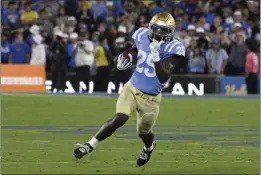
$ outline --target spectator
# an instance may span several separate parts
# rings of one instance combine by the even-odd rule
[[[67,67],[69,59],[69,56],[67,50],[67,43],[68,35],[65,34],[61,32],[59,32],[55,34],[56,36],[56,40],[51,44],[50,49],[50,50],[52,54],[52,61],[51,65],[52,79],[53,86],[52,87],[53,92],[63,92],[63,91],[65,84],[65,79],[67,72]]]
[[[107,28],[111,30],[113,29],[114,19],[114,14],[113,10],[114,10],[113,2],[111,1],[107,1],[106,4],[107,9],[106,14],[105,21],[106,19],[106,24]]]
[[[260,29],[259,22],[256,18],[255,16],[254,16],[250,18],[249,17],[248,22],[251,27],[252,31],[251,35],[252,33],[251,38],[254,39],[255,39],[255,36],[260,33]]]
[[[99,1],[95,1],[92,5],[92,10],[94,18],[97,19],[98,17],[102,17],[105,18],[106,16],[107,7],[105,1],[101,0]]]
[[[257,54],[256,56],[257,48],[257,44],[255,40],[251,39],[249,40],[248,40],[247,44],[249,51],[249,52],[246,57],[245,71],[247,88],[248,94],[257,94],[258,82],[259,63],[259,60]]]
[[[134,24],[132,23],[131,22],[130,17],[128,16],[124,16],[125,19],[124,19],[122,23],[121,22],[118,28],[120,28],[125,31],[127,31],[125,32],[131,34],[132,32],[135,28]]]
[[[222,15],[223,19],[225,19],[232,16],[233,12],[231,6],[227,5],[224,5],[222,9]]]
[[[221,44],[222,48],[223,48],[228,52],[226,53],[230,53],[230,50],[231,40],[229,40],[227,33],[227,31],[225,31],[221,33],[220,37],[217,37],[221,40]]]
[[[81,8],[76,17],[77,21],[80,23],[85,23],[83,24],[88,25],[88,31],[91,31],[93,29],[94,25],[94,18],[92,12],[89,10],[87,5],[83,5],[85,6],[81,6]]]
[[[188,59],[188,71],[189,73],[198,74],[203,74],[205,70],[206,63],[204,55],[201,53],[200,49],[197,45],[197,41],[194,39],[192,39],[190,43],[190,45],[188,49],[187,48],[186,56]]]
[[[92,36],[92,40],[94,48],[96,49],[96,48],[99,44],[99,40],[100,32],[97,31],[93,33]]]
[[[89,10],[91,8],[92,4],[92,2],[88,0],[79,0],[79,4],[81,8],[82,7],[84,6],[88,8]]]
[[[65,0],[64,3],[65,11],[68,16],[74,16],[74,18],[77,14],[79,6],[78,1],[79,0]]]
[[[75,56],[74,51],[77,45],[78,41],[78,34],[76,33],[72,33],[70,36],[68,45],[67,46],[67,50],[69,57],[69,67],[75,67]]]
[[[26,30],[25,30],[23,25],[21,25],[17,26],[13,31],[12,29],[10,33],[9,37],[10,36],[9,40],[11,43],[16,42],[17,36],[18,35],[22,35],[25,40],[24,40],[26,43],[27,44],[30,46],[29,39],[28,41],[26,37],[28,36],[28,35]]]
[[[189,24],[191,24],[190,18],[188,14],[186,13],[185,12],[182,16],[182,18],[177,17],[179,18],[177,19],[180,19],[183,24],[183,28],[187,28]]]
[[[190,42],[193,37],[195,37],[196,31],[196,29],[194,25],[190,24],[187,28],[185,32],[185,29],[181,29],[181,31],[179,33],[179,37],[181,41],[182,41],[186,48],[187,47],[190,45]]]
[[[20,15],[18,11],[17,10],[17,5],[15,1],[10,1],[8,4],[8,8],[3,15],[1,19],[4,23],[5,24],[9,25],[12,28],[14,28],[20,24]]]
[[[196,27],[194,25],[190,24],[191,25],[188,25],[187,29],[189,37],[191,37],[195,36],[196,32]]]
[[[173,1],[171,0],[161,0],[161,4],[162,6],[165,10],[166,11],[170,12],[172,8],[173,4]]]
[[[195,11],[197,8],[198,7],[197,2],[196,0],[182,0],[184,1],[180,1],[177,5],[179,7],[184,9],[186,14],[187,13],[190,15],[188,16],[193,16],[195,13]]]
[[[209,4],[209,6],[207,14],[206,15],[207,21],[211,26],[213,24],[215,16],[215,8],[213,4]]]
[[[68,19],[69,16],[65,13],[65,11],[64,7],[60,7],[58,11],[59,11],[57,16],[56,19],[56,24],[57,26],[55,27],[59,26],[60,30],[63,31],[63,29],[62,29],[64,24],[65,24]]]
[[[107,52],[106,54],[107,50],[104,46],[108,43],[103,35],[100,35],[99,38],[99,43],[95,51],[96,63],[97,68],[97,72],[95,84],[95,90],[98,91],[106,91],[107,89],[108,84],[110,76],[110,66],[111,58],[109,58],[109,54]]]
[[[210,29],[210,24],[207,23],[205,15],[201,15],[199,18],[199,22],[197,23],[197,27],[201,27],[205,30],[204,31],[208,32]]]
[[[87,27],[87,25],[83,23],[79,23],[77,27],[78,27],[78,31],[77,29],[78,32],[77,32],[79,35],[79,37],[84,39],[85,40],[89,39],[88,25]]]
[[[187,30],[186,29],[182,29],[179,34],[179,37],[182,43],[184,44],[185,48],[189,47],[191,40],[191,38],[188,34]]]
[[[200,27],[196,29],[196,33],[198,37],[198,46],[202,49],[207,50],[209,48],[209,44],[207,43],[209,43],[209,39],[206,35],[206,33],[203,28]]]
[[[32,4],[30,3],[26,3],[25,6],[25,8],[21,15],[21,20],[22,24],[26,25],[30,25],[29,26],[35,23],[35,22],[38,18],[38,14],[37,11],[32,10],[32,6],[31,8]]]
[[[6,0],[2,0],[1,3],[1,14],[2,16],[5,15],[8,9],[8,4],[10,3]],[[10,2],[12,2],[11,0]]]
[[[19,0],[20,2],[19,1],[20,6],[19,4],[19,9],[22,13],[25,7],[25,4],[29,3],[32,4],[31,6],[33,10],[38,12],[39,10],[40,12],[41,6],[39,2],[38,1],[40,0]]]
[[[30,27],[29,30],[30,34],[27,36],[26,41],[29,46],[31,46],[35,43],[34,42],[32,38],[32,36],[37,35],[41,34],[40,33],[40,27],[38,25],[34,25]],[[18,34],[23,34],[23,32],[19,32],[17,31]],[[22,28],[20,29],[18,30],[20,30],[24,29]],[[43,40],[42,38],[41,41]]]
[[[136,20],[137,22],[139,11],[138,4],[134,2],[137,2],[133,0],[125,0],[124,3],[124,10],[123,14],[126,16],[129,16],[129,19],[132,24],[135,24]]]
[[[32,26],[30,29],[31,33],[32,46],[31,51],[32,49],[31,56],[30,64],[35,65],[45,65],[46,61],[46,49],[44,44],[43,43],[43,38],[39,33],[39,31],[33,31],[33,28],[36,26]]]
[[[251,29],[250,27],[243,18],[242,16],[242,12],[240,11],[235,11],[234,14],[233,18],[235,23],[240,23],[242,26],[247,35],[247,36],[251,36]]]
[[[76,67],[76,74],[78,81],[78,82],[83,81],[86,85],[88,87],[90,76],[90,68],[93,64],[94,60],[94,48],[92,42],[88,40],[84,39],[79,39],[79,41],[76,45],[74,51]],[[78,37],[76,33],[73,33],[71,37],[73,38],[73,39]]]
[[[253,16],[261,16],[259,15],[260,13],[260,2],[258,1],[249,0],[248,2],[247,0],[248,6],[248,8],[250,12]]]
[[[75,17],[72,16],[68,17],[68,18],[65,22],[64,28],[64,32],[69,35],[73,33],[74,32],[75,32],[77,26],[75,25],[77,25],[77,21]]]
[[[181,31],[184,27],[185,26],[183,22],[181,17],[177,17],[179,18],[176,18],[175,34],[179,36]]]
[[[16,37],[15,41],[11,44],[11,63],[16,64],[22,64],[29,63],[30,55],[30,47],[24,41],[23,36],[22,34],[18,34]]]
[[[118,55],[123,52],[127,45],[127,29],[123,26],[119,26],[118,29],[117,35],[114,42],[114,49],[115,47],[114,51],[115,55]]]
[[[234,26],[234,21],[232,17],[230,16],[228,17],[226,17],[224,22],[223,25],[224,30],[230,32],[231,31],[233,26]]]
[[[58,2],[56,1],[48,1],[48,4],[45,4],[43,5],[48,14],[50,20],[55,21],[54,17],[55,18],[56,18],[59,12],[60,11],[56,9],[60,9],[60,6]]]
[[[222,20],[221,16],[216,15],[214,18],[214,22],[210,27],[210,32],[214,34],[215,35],[220,35],[224,30],[224,29],[222,25]]]
[[[150,18],[150,13],[148,7],[144,6],[142,6],[140,10],[140,14],[145,16],[147,20],[148,19]]]
[[[99,39],[100,33],[97,31],[93,33],[91,37],[92,43],[94,47],[94,51],[96,51],[96,47],[97,48],[99,43]],[[96,57],[95,57],[94,62],[92,66],[91,67],[91,73],[92,77],[93,77],[95,76],[97,72],[96,61],[97,60]],[[95,54],[94,52],[94,57],[95,55]],[[94,78],[92,78],[94,79],[96,78]]]
[[[106,34],[106,24],[103,19],[102,20],[97,22],[95,27],[93,31],[93,32],[97,32],[95,31],[99,32],[100,35],[109,36],[107,35]]]
[[[235,39],[232,42],[230,52],[229,63],[230,65],[228,70],[228,74],[233,75],[244,75],[245,69],[245,63],[247,52],[247,47],[245,43],[244,44],[244,40],[245,42],[244,35],[240,32],[235,35]]]
[[[9,43],[7,35],[4,33],[2,33],[1,40],[1,64],[7,64],[9,61],[9,59],[11,51],[11,44]]]
[[[161,3],[161,1],[155,1],[151,3],[150,3],[149,7],[151,11],[151,15],[153,16],[158,13],[166,11],[162,8]]]
[[[39,0],[31,0],[32,2],[32,9],[35,11],[39,12],[41,9],[42,8],[39,2]]]
[[[51,36],[52,36],[53,32],[54,25],[53,24],[50,20],[49,18],[48,11],[47,13],[46,9],[42,9],[39,13],[39,18],[36,22],[37,25],[40,26],[44,36],[46,37]]]
[[[232,29],[231,33],[230,31],[230,36],[229,36],[231,40],[235,40],[235,35],[240,32],[243,33],[245,33],[242,27],[242,24],[240,23],[234,23]]]
[[[175,18],[182,16],[183,16],[184,12],[185,11],[181,8],[180,7],[174,6],[171,11],[172,16]]]
[[[221,47],[220,48],[221,44],[220,40],[215,40],[213,43],[213,47],[207,51],[206,56],[207,63],[209,72],[212,74],[218,74],[222,75],[224,74],[224,70],[226,66],[227,62],[228,56],[227,52],[222,48]]]
[[[144,14],[143,14],[139,16],[135,26],[135,29],[139,29],[141,27],[148,27],[149,23],[149,20],[148,20],[146,15]]]
[[[260,37],[261,39],[260,33],[257,33],[255,36],[254,40],[257,42],[258,48],[258,54],[260,54],[260,48],[259,50],[260,46]]]

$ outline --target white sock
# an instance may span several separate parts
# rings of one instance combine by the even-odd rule
[[[88,142],[94,149],[96,147],[99,142],[95,137],[91,137],[93,138]]]
[[[144,145],[144,149],[148,151],[149,151],[153,150],[154,146],[154,144],[153,144],[148,148],[147,149]]]

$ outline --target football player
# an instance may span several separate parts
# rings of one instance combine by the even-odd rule
[[[175,24],[175,20],[168,12],[163,12],[155,15],[151,20],[148,28],[140,28],[132,35],[135,45],[131,48],[127,54],[122,54],[118,57],[117,68],[120,70],[127,70],[134,62],[133,53],[137,51],[137,61],[136,68],[130,80],[124,86],[121,92],[116,105],[116,112],[115,116],[106,122],[89,142],[85,144],[75,144],[78,146],[74,151],[74,156],[79,159],[93,151],[97,144],[111,136],[116,130],[125,124],[133,112],[137,112],[137,131],[139,136],[144,143],[144,147],[137,161],[137,166],[144,166],[150,159],[151,155],[155,148],[155,143],[154,136],[152,129],[158,117],[161,98],[162,86],[167,82],[176,66],[185,55],[185,49],[183,44],[174,38]]]

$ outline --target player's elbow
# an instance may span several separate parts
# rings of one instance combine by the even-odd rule
[[[160,75],[162,74],[156,76],[158,77],[158,78],[161,84],[162,84],[166,83],[171,75],[170,74]]]

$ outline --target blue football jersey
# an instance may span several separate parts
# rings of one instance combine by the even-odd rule
[[[157,78],[153,61],[153,57],[152,57],[149,45],[151,43],[148,36],[149,36],[149,29],[147,28],[142,27],[135,31],[136,32],[132,35],[132,39],[133,39],[138,50],[138,55],[136,68],[130,80],[134,87],[135,87],[143,92],[155,95],[161,93],[164,84],[160,83],[159,79]],[[159,52],[160,56],[160,59],[163,60],[175,54],[176,55],[180,55],[185,56],[185,49],[184,44],[177,40],[173,40],[173,41],[162,44]]]

